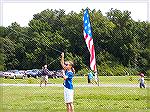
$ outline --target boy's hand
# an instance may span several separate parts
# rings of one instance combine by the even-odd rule
[[[64,52],[62,52],[61,56],[64,57]]]

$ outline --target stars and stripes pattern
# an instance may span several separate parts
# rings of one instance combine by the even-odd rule
[[[84,34],[84,38],[87,45],[88,49],[90,53],[90,66],[91,70],[95,71],[93,72],[97,71],[96,67],[96,63],[95,52],[94,45],[92,37],[92,33],[91,28],[89,16],[88,10],[87,8],[84,12],[83,20],[84,24],[83,22],[84,28],[83,32]]]

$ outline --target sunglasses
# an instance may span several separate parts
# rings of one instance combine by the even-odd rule
[[[65,64],[67,66],[70,64]]]

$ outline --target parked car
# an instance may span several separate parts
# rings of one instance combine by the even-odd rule
[[[55,73],[57,78],[63,78],[62,70],[57,70]]]
[[[48,73],[48,77],[51,78],[59,78],[62,77],[60,78],[64,77],[62,75],[62,70],[57,70],[55,71],[49,71]]]
[[[19,73],[26,75],[25,70],[19,70]]]
[[[10,70],[3,72],[4,76],[4,78],[14,78],[15,79],[14,71],[15,72],[19,71],[17,70]]]
[[[51,79],[56,78],[57,78],[55,72],[56,71],[48,71],[48,78],[53,78]]]
[[[5,78],[14,78],[12,79],[20,78],[24,79],[25,78],[25,74],[21,73],[20,74],[18,70],[10,70],[8,71],[7,71],[3,73]]]
[[[37,78],[41,76],[41,70],[39,69],[34,69],[30,71],[29,74],[31,77]]]
[[[14,78],[13,76],[14,80],[16,78],[22,78],[23,79],[27,76],[23,73],[21,73],[18,71],[19,72],[14,72]]]
[[[4,72],[2,71],[0,71],[0,77],[4,77]]]
[[[41,77],[42,73],[42,69],[41,68],[38,72],[38,76]]]
[[[32,76],[29,74],[33,71],[32,70],[26,70],[25,73],[28,78]]]

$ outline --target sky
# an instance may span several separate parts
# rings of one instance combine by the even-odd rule
[[[0,0],[0,25],[3,26],[7,27],[7,26],[11,25],[12,22],[16,22],[21,25],[19,26],[25,27],[23,26],[28,26],[29,21],[32,20],[34,14],[40,13],[42,11],[46,9],[55,9],[60,10],[58,9],[63,9],[68,13],[72,11],[79,13],[82,10],[80,9],[84,9],[87,7],[91,9],[91,10],[95,9],[99,11],[100,9],[104,16],[111,8],[116,9],[123,11],[126,10],[131,11],[131,17],[136,21],[140,20],[141,21],[150,21],[150,0],[83,0],[76,0],[71,1],[63,0],[42,0],[44,1],[38,0],[26,0],[21,1],[17,0]]]

